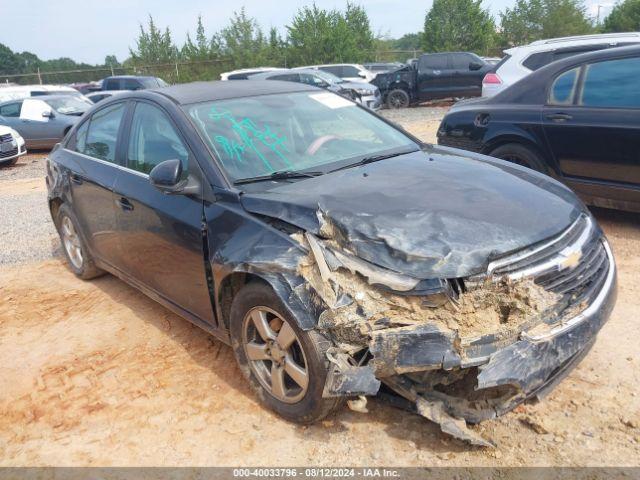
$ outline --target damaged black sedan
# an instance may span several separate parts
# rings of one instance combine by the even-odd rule
[[[549,389],[586,354],[616,301],[616,271],[610,248],[594,219],[569,189],[548,177],[525,168],[480,155],[425,144],[349,100],[316,88],[291,83],[246,81],[190,84],[123,94],[94,106],[49,157],[47,182],[50,209],[72,271],[85,280],[109,271],[233,347],[240,367],[261,401],[287,419],[312,423],[331,413],[346,397],[353,409],[366,410],[366,396],[381,395],[402,402],[452,435],[477,445],[492,445],[465,424],[492,418]]]

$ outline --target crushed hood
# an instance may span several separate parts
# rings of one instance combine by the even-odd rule
[[[300,181],[282,182],[265,192],[243,194],[240,199],[246,211],[279,219],[320,236],[329,231],[341,247],[374,264],[418,278],[444,278],[463,277],[485,272],[489,262],[497,257],[528,246],[557,234],[570,225],[584,209],[571,191],[556,181],[528,169],[487,157],[440,147],[430,147],[425,150]]]

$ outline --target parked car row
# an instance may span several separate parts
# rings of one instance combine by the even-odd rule
[[[591,205],[635,211],[640,211],[640,81],[640,46],[604,49],[559,60],[537,70],[491,98],[474,99],[456,104],[443,119],[438,132],[438,142],[443,145],[491,155],[551,176],[567,184]]]

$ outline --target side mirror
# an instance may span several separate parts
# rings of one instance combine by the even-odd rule
[[[360,72],[359,70],[358,75],[360,78],[365,78],[366,80],[366,73],[365,73],[361,71]]]
[[[42,113],[42,117],[45,118],[53,118],[54,116],[53,112],[51,111],[43,111]]]
[[[474,71],[480,70],[483,66],[481,63],[477,62],[470,62],[469,65],[469,70]]]
[[[192,194],[196,194],[200,192],[200,183],[190,175],[187,179],[181,179],[182,175],[182,162],[178,159],[170,159],[162,162],[154,167],[149,174],[149,181],[154,187],[167,194],[182,194],[187,195]]]

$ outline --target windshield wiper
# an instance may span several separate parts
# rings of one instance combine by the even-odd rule
[[[256,182],[273,180],[288,179],[304,178],[315,177],[323,174],[323,172],[314,171],[312,172],[295,171],[287,170],[282,170],[280,171],[276,171],[270,174],[266,175],[245,178],[234,181],[234,185],[246,184]]]
[[[368,164],[387,159],[414,152],[419,150],[408,150],[410,151],[405,151],[383,154],[376,155],[370,156],[365,157],[358,161],[335,169],[327,173],[329,173],[341,170]]]

